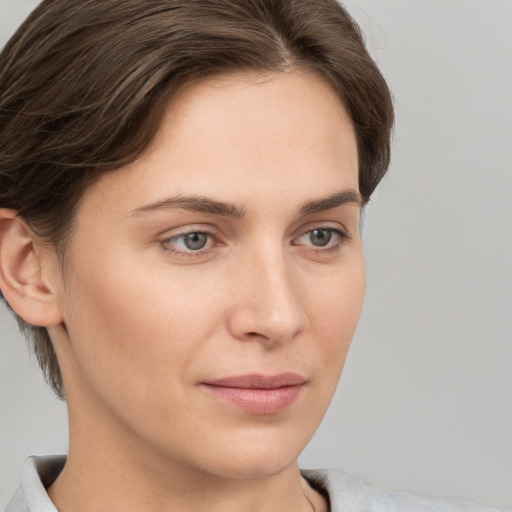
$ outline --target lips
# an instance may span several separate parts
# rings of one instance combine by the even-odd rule
[[[284,373],[278,375],[270,376],[254,374],[230,377],[206,382],[202,384],[204,388],[218,398],[250,413],[257,414],[275,414],[288,408],[298,397],[306,383],[306,379],[295,373]]]

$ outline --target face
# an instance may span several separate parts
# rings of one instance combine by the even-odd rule
[[[295,460],[319,424],[334,391],[360,314],[364,292],[364,272],[359,229],[358,159],[354,130],[336,94],[314,74],[292,72],[266,76],[229,76],[210,80],[185,89],[170,105],[155,141],[137,161],[104,176],[87,190],[79,206],[58,299],[65,327],[51,330],[64,375],[69,403],[72,441],[88,435],[90,446],[121,453],[123,443],[133,451],[157,455],[174,464],[220,475],[261,475],[280,472]]]

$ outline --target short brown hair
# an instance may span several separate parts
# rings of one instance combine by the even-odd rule
[[[367,52],[358,26],[336,0],[44,0],[21,26],[0,54],[0,208],[14,209],[32,226],[37,234],[63,251],[72,227],[75,206],[87,186],[103,172],[110,171],[134,160],[144,151],[158,130],[165,105],[179,88],[210,76],[239,71],[275,72],[291,68],[313,69],[330,83],[345,106],[355,128],[359,157],[359,188],[366,203],[388,168],[393,112],[391,94],[381,74]],[[31,326],[18,317],[20,328],[29,338],[47,380],[59,397],[65,397],[61,374],[47,330],[43,327]]]

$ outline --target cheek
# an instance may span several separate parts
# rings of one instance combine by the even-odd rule
[[[180,285],[170,280],[163,282],[162,275],[145,271],[141,266],[136,269],[120,265],[111,265],[104,261],[101,268],[91,268],[86,265],[78,266],[70,278],[69,289],[76,291],[67,298],[65,318],[76,362],[88,383],[97,393],[107,397],[124,397],[128,389],[134,402],[141,402],[159,387],[169,391],[173,386],[174,379],[184,373],[203,339],[208,336],[212,315],[207,309],[209,303],[199,304],[204,294],[188,290],[188,295],[195,295],[195,309],[204,309],[201,322],[198,322],[187,293],[180,293]],[[124,258],[120,257],[116,261],[121,262]]]
[[[361,314],[365,292],[365,273],[363,259],[357,257],[353,263],[333,274],[332,278],[323,282],[322,291],[315,296],[311,294],[310,304],[312,323],[317,334],[316,338],[321,350],[322,366],[333,374],[333,378],[338,378],[341,371]]]

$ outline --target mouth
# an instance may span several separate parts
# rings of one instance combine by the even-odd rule
[[[289,407],[297,398],[306,384],[306,379],[297,374],[289,373],[284,373],[279,375],[269,376],[254,374],[237,376],[205,382],[201,384],[206,390],[221,400],[226,401],[243,410],[250,413],[264,415],[279,413]]]

